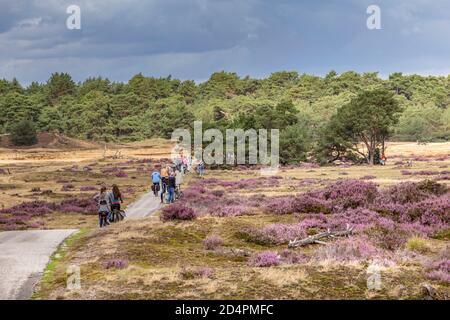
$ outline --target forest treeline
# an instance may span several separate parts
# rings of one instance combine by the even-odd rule
[[[108,141],[134,141],[154,137],[168,138],[174,129],[192,127],[194,119],[203,120],[205,128],[211,127],[226,128],[234,127],[247,128],[279,128],[281,132],[281,144],[287,146],[285,160],[301,160],[308,156],[308,150],[316,150],[316,156],[324,156],[330,161],[346,152],[352,141],[364,142],[360,132],[349,132],[350,126],[360,125],[362,130],[367,129],[373,121],[381,116],[376,112],[378,104],[392,104],[387,114],[381,115],[383,128],[376,128],[370,139],[375,138],[377,147],[386,138],[414,141],[418,140],[435,141],[450,139],[450,77],[391,74],[388,79],[381,79],[377,73],[365,73],[347,72],[340,74],[332,71],[323,77],[284,71],[274,73],[263,79],[240,77],[236,73],[216,72],[206,81],[198,84],[190,80],[183,81],[169,77],[165,78],[146,77],[141,74],[136,75],[126,83],[112,82],[104,78],[90,78],[78,84],[67,73],[54,73],[46,83],[33,82],[25,88],[16,80],[0,80],[0,133],[10,133],[21,119],[28,119],[39,131],[55,131],[82,139]],[[343,107],[351,104],[359,111],[353,122],[344,124]],[[359,118],[360,113],[367,114],[366,122]]]

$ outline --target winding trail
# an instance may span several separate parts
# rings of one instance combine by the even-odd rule
[[[41,230],[19,231],[8,231],[0,233],[0,300],[22,300],[29,299],[33,293],[34,287],[41,278],[46,267],[50,260],[50,256],[54,253],[63,240],[78,230],[72,229],[66,230]]]
[[[35,286],[41,278],[46,267],[50,260],[51,255],[55,252],[60,244],[69,236],[78,230],[75,229],[68,229],[64,230],[44,230],[12,231],[0,232],[0,300],[24,300],[28,299],[32,296]],[[160,197],[155,197],[151,191],[140,197],[137,201],[127,207],[126,211],[127,219],[135,219],[148,217],[157,211],[160,206]]]
[[[126,213],[126,217],[129,219],[144,218],[149,216],[156,212],[159,208],[161,204],[160,201],[160,196],[155,197],[153,193],[149,192],[140,197],[137,201],[127,207],[125,211]]]

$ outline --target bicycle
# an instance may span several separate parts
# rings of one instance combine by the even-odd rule
[[[113,209],[111,213],[110,221],[114,223],[114,222],[118,222],[124,220],[124,219],[126,216],[126,215],[125,211],[116,209]]]

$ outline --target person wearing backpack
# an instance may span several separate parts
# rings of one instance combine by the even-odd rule
[[[111,212],[110,200],[109,195],[107,191],[105,186],[102,186],[99,193],[94,196],[93,199],[97,202],[99,218],[99,224],[100,228],[107,226],[109,224],[107,219]]]
[[[151,174],[152,180],[152,190],[156,198],[158,195],[158,193],[160,188],[161,176],[160,172],[156,171],[155,171]]]

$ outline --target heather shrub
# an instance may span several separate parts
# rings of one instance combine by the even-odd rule
[[[411,206],[407,212],[407,217],[412,221],[418,220],[424,225],[436,226],[450,223],[450,202],[448,199],[448,195],[443,195],[443,196],[432,198],[426,199],[420,202],[416,203]]]
[[[217,205],[219,206],[212,207],[210,211],[209,211],[212,216],[223,217],[239,216],[244,215],[249,215],[253,213],[253,210],[244,205]]]
[[[313,254],[313,259],[319,261],[331,261],[344,262],[361,261],[370,260],[381,255],[382,255],[382,251],[377,248],[371,244],[364,238],[352,237],[347,239],[341,239],[333,243],[331,243],[325,246],[320,246]]]
[[[380,216],[387,217],[397,222],[404,221],[405,221],[405,217],[407,216],[407,212],[410,207],[410,205],[390,202],[380,201],[370,207],[370,209],[377,212]],[[409,217],[406,221],[410,221]]]
[[[63,200],[57,207],[57,211],[68,213],[96,214],[97,212],[97,207],[96,202],[89,198],[68,198],[70,199]]]
[[[371,228],[366,231],[366,233],[373,242],[378,246],[385,249],[390,250],[395,250],[399,248],[407,242],[408,235],[405,231],[400,229],[395,222],[389,219],[384,218],[380,218]]]
[[[5,209],[0,210],[1,213],[20,215],[20,214],[27,215],[37,216],[46,214],[54,211],[58,208],[56,204],[50,203],[43,201],[39,201],[35,200],[30,202],[24,202],[18,205]]]
[[[263,244],[281,244],[286,243],[296,238],[302,238],[306,236],[305,226],[298,224],[283,224],[271,224],[266,226],[261,229],[247,229],[248,240],[256,243]]]
[[[330,203],[324,200],[306,194],[302,195],[297,195],[294,199],[292,206],[295,212],[304,213],[331,213],[332,209]]]
[[[163,208],[161,214],[161,218],[163,221],[176,220],[192,220],[196,218],[197,216],[192,208],[187,207],[185,204],[181,203],[175,203]]]
[[[204,239],[203,244],[205,249],[208,250],[214,250],[223,245],[223,240],[220,236],[212,235],[214,236],[210,236]]]
[[[445,184],[441,184],[435,181],[431,180],[423,180],[425,181],[418,182],[417,185],[418,189],[425,192],[429,194],[432,194],[438,196],[446,194],[449,190],[449,189]]]
[[[296,196],[287,196],[271,198],[266,202],[265,209],[267,212],[272,213],[283,215],[283,214],[300,213],[331,213],[331,205],[326,201],[317,197],[316,197],[309,193],[306,194],[300,194]]]
[[[93,191],[97,190],[97,188],[93,186],[82,186],[81,188],[80,186],[80,191]]]
[[[183,191],[183,195],[184,199],[189,200],[197,200],[201,198],[205,193],[206,195],[206,190],[204,187],[198,186],[190,186],[190,187],[184,190]]]
[[[224,190],[212,190],[211,192],[214,196],[219,197],[220,197],[224,196],[225,192]]]
[[[345,228],[347,224],[351,227],[353,227],[355,231],[361,231],[365,230],[369,228],[379,221],[380,215],[376,212],[368,209],[362,208],[358,208],[354,209],[350,209],[343,211],[339,212],[329,216],[327,220],[327,228],[331,230],[339,230]]]
[[[128,261],[120,259],[113,259],[111,260],[105,261],[103,265],[105,269],[124,269],[128,267]]]
[[[305,254],[294,250],[284,249],[280,254],[280,260],[282,263],[289,264],[299,264],[306,263],[309,261],[309,257]]]
[[[125,171],[121,170],[119,170],[119,171],[115,173],[115,176],[119,178],[123,178],[128,177],[128,175]]]
[[[402,204],[406,204],[418,202],[426,199],[432,195],[436,195],[445,193],[445,188],[441,185],[435,182],[429,180],[421,183],[406,182],[397,184],[390,187],[382,191],[377,203],[390,203],[390,202]]]
[[[435,280],[446,283],[450,283],[450,273],[440,270],[433,270],[429,272],[426,275],[428,279]]]
[[[282,197],[277,197],[269,199],[265,206],[267,211],[270,213],[278,214],[280,215],[293,213],[295,212],[294,203],[294,197],[290,196],[284,196]]]
[[[249,265],[255,267],[269,267],[276,266],[280,264],[280,256],[275,252],[263,252],[255,254],[249,259]]]
[[[427,273],[426,272],[426,277],[432,280],[435,280],[446,283],[450,283],[450,260],[447,254],[447,257],[438,258],[438,259],[429,263],[426,267]]]
[[[407,176],[414,175],[422,175],[427,176],[436,175],[440,173],[436,171],[421,170],[423,171],[408,171],[404,170],[400,172],[403,174],[401,175],[409,175]]]
[[[326,187],[323,191],[323,195],[325,200],[329,200],[332,202],[333,206],[337,206],[344,209],[351,208],[356,208],[367,204],[372,203],[378,194],[377,187],[375,183],[358,180],[341,180]]]

